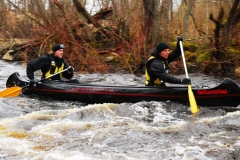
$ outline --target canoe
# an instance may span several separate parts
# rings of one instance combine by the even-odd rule
[[[18,72],[16,72],[10,75],[6,83],[7,88],[16,86],[23,87],[22,94],[27,95],[35,94],[35,95],[58,99],[63,100],[78,101],[91,104],[96,103],[118,103],[129,102],[133,103],[143,101],[167,101],[178,102],[182,104],[189,105],[188,90],[187,86],[175,87],[156,87],[148,86],[150,87],[142,86],[115,86],[99,85],[85,84],[75,83],[49,82],[43,82],[37,83],[36,87],[28,87],[29,82],[21,78]],[[213,87],[203,87],[205,88],[197,87],[191,87],[196,100],[198,106],[233,106],[235,107],[239,105],[240,97],[240,92],[239,85],[229,78],[225,78],[221,83]]]

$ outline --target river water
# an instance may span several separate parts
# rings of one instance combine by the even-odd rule
[[[159,102],[153,101],[149,102],[127,103],[116,104],[110,103],[88,105],[80,102],[60,101],[34,96],[27,96],[21,95],[13,98],[0,98],[0,159],[3,160],[157,160],[161,159],[168,160],[235,160],[240,158],[240,111],[236,109],[229,110],[218,108],[205,108],[200,106],[200,111],[197,115],[193,116],[190,111],[190,107],[169,101],[165,102]],[[119,74],[76,74],[75,77],[79,79],[81,83],[127,85],[144,85],[144,76],[136,76],[129,74],[117,73]],[[18,72],[23,78],[26,77],[25,70],[26,66],[20,63],[0,61],[0,89],[4,91],[6,81],[9,75],[14,72]],[[190,74],[192,81],[192,86],[196,85],[203,86],[213,86],[221,82],[224,78],[220,77],[207,76],[202,74]],[[183,78],[186,75],[179,75]]]

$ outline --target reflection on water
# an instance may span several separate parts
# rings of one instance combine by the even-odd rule
[[[200,112],[197,116],[193,116],[190,111],[190,107],[178,103],[166,102],[149,102],[127,103],[116,104],[110,103],[88,105],[80,102],[60,101],[34,96],[27,96],[21,95],[14,98],[0,98],[0,159],[9,160],[41,160],[104,160],[108,159],[115,160],[144,160],[148,159],[153,160],[165,159],[178,160],[193,159],[197,160],[216,159],[220,160],[229,159],[238,159],[239,155],[240,141],[239,142],[240,126],[239,120],[240,112],[235,107],[232,111],[218,108],[200,108]],[[77,78],[86,83],[133,85],[140,85],[144,84],[144,77],[118,73],[120,74],[80,74],[76,75]],[[1,75],[0,88],[5,90],[5,84],[6,80],[10,74],[17,71],[20,75],[25,76],[25,66],[13,63],[10,67],[8,63],[0,61]],[[193,79],[193,85],[204,85],[208,86],[215,85],[222,81],[222,78],[194,74],[189,76]],[[11,71],[6,71],[7,64]]]

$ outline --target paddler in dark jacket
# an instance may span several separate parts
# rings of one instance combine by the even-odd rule
[[[166,86],[165,83],[165,82],[173,84],[191,84],[191,83],[190,79],[185,78],[183,79],[176,78],[168,73],[169,67],[169,63],[173,61],[181,55],[181,51],[179,41],[183,41],[183,39],[182,37],[178,37],[177,40],[177,45],[176,49],[169,53],[169,47],[165,42],[161,42],[157,44],[154,50],[151,54],[151,56],[148,60],[146,66],[146,73],[145,71],[146,80],[145,85],[148,86]]]
[[[67,79],[71,79],[73,76],[73,67],[69,66],[65,61],[63,57],[63,53],[64,45],[62,44],[54,44],[52,48],[52,53],[49,54],[38,58],[29,62],[27,65],[27,70],[26,68],[27,76],[30,81],[30,85],[33,86],[35,85],[34,72],[38,70],[41,70],[42,74],[42,79],[50,76],[68,68],[68,70],[54,76],[47,80],[61,80],[62,82],[62,77],[66,78]],[[75,82],[76,84],[76,80],[72,80]]]

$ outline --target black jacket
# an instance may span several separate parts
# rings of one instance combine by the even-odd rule
[[[53,61],[54,59],[56,67],[61,67],[63,62],[64,66],[64,70],[65,69],[69,67],[63,58],[60,59],[60,58],[53,56],[55,55],[50,54],[49,55],[43,56],[31,61],[27,64],[27,70],[26,68],[27,76],[30,79],[34,79],[34,72],[38,70],[41,70],[43,74],[43,75],[50,70],[51,66],[52,59]],[[67,79],[71,79],[73,77],[73,73],[69,74],[67,71],[62,73],[62,76]],[[60,80],[60,76],[59,74],[51,78],[53,80]],[[42,78],[44,78],[43,76]]]
[[[181,55],[181,51],[180,48],[177,48],[169,54],[168,59],[165,59],[160,56],[156,49],[151,53],[151,56],[154,56],[155,58],[149,62],[147,64],[147,70],[151,80],[153,80],[153,81],[158,78],[164,82],[175,84],[181,84],[181,79],[175,77],[171,75],[166,72],[166,67],[168,70],[168,64],[173,61]],[[164,69],[164,65],[165,63],[165,67]]]

